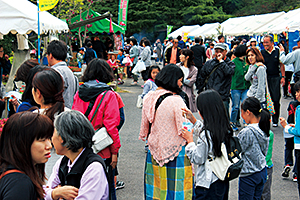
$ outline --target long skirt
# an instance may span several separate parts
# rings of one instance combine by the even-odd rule
[[[193,180],[192,167],[189,159],[185,154],[185,147],[183,146],[179,154],[174,160],[169,162],[162,167],[160,167],[151,154],[148,149],[145,166],[144,183],[144,190],[145,200],[155,199],[164,200],[191,200],[193,197]]]

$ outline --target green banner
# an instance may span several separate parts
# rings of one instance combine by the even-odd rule
[[[128,8],[129,0],[120,0],[119,2],[119,6],[118,21],[118,25],[119,25],[125,29],[126,31],[127,23],[127,16]]]
[[[169,25],[167,25],[167,35],[166,39],[168,39],[168,35],[171,33],[173,26]]]

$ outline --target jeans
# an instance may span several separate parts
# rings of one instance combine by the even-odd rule
[[[243,102],[247,97],[247,95],[248,89],[244,90],[231,90],[232,106],[232,110],[231,114],[230,121],[234,123],[237,121],[237,117],[239,112],[240,102]]]
[[[225,181],[217,180],[217,181],[211,184],[209,189],[197,186],[195,190],[195,196],[196,194],[195,200],[228,200],[229,182],[230,181]]]
[[[265,184],[264,185],[263,194],[262,192],[261,200],[271,200],[271,191],[272,179],[273,167],[269,168],[267,168],[267,180]]]
[[[106,170],[108,174],[109,190],[111,198],[111,200],[117,200],[116,196],[116,192],[114,182],[115,173],[115,169],[112,169],[111,164],[110,166],[111,160],[111,158],[107,158],[109,159],[105,159],[104,161],[106,165]]]
[[[239,178],[239,190],[238,192],[239,196],[239,200],[260,200],[263,191],[264,185],[267,179],[267,168],[265,167],[264,169],[259,172],[257,172],[248,176]]]
[[[285,138],[285,146],[284,155],[285,161],[285,165],[293,166],[294,165],[293,171],[296,175],[297,174],[296,157],[295,155],[295,165],[292,163],[294,163],[293,160],[294,141],[294,137],[290,138]]]

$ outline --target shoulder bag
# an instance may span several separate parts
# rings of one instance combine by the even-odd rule
[[[102,125],[104,126],[97,130],[96,131],[92,139],[94,143],[92,147],[94,153],[98,154],[97,153],[109,146],[114,142],[108,133],[107,130],[104,125]],[[93,120],[105,96],[108,91],[109,90],[105,91],[90,121],[92,123]],[[87,117],[91,111],[92,108],[95,102],[95,101],[92,100],[90,103],[85,115]]]

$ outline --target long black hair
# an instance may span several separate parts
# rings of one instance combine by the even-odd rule
[[[207,131],[208,130],[210,134],[213,146],[213,151],[215,156],[220,157],[222,154],[221,150],[221,146],[222,142],[225,142],[225,145],[229,144],[229,138],[233,135],[233,131],[230,124],[226,110],[221,97],[215,90],[209,89],[199,94],[196,101],[198,110],[203,118],[205,133],[207,141],[209,141],[209,137]]]
[[[180,87],[179,89],[178,82],[179,79],[184,77],[183,71],[177,66],[174,64],[168,64],[160,71],[156,77],[155,82],[156,85],[165,89],[173,92],[177,94],[178,94],[182,91]]]
[[[194,54],[192,50],[188,49],[182,49],[180,52],[180,54],[184,55],[185,57],[189,56],[187,63],[187,67],[190,68],[193,64],[194,66],[194,61],[193,63],[194,58]]]
[[[262,131],[269,137],[270,135],[269,130],[270,132],[270,114],[268,110],[266,109],[262,109],[260,104],[259,100],[254,97],[247,97],[249,98],[245,99],[241,106],[241,108],[243,111],[247,111],[248,110],[252,113],[253,113],[255,117],[259,118],[260,116],[259,126]]]

